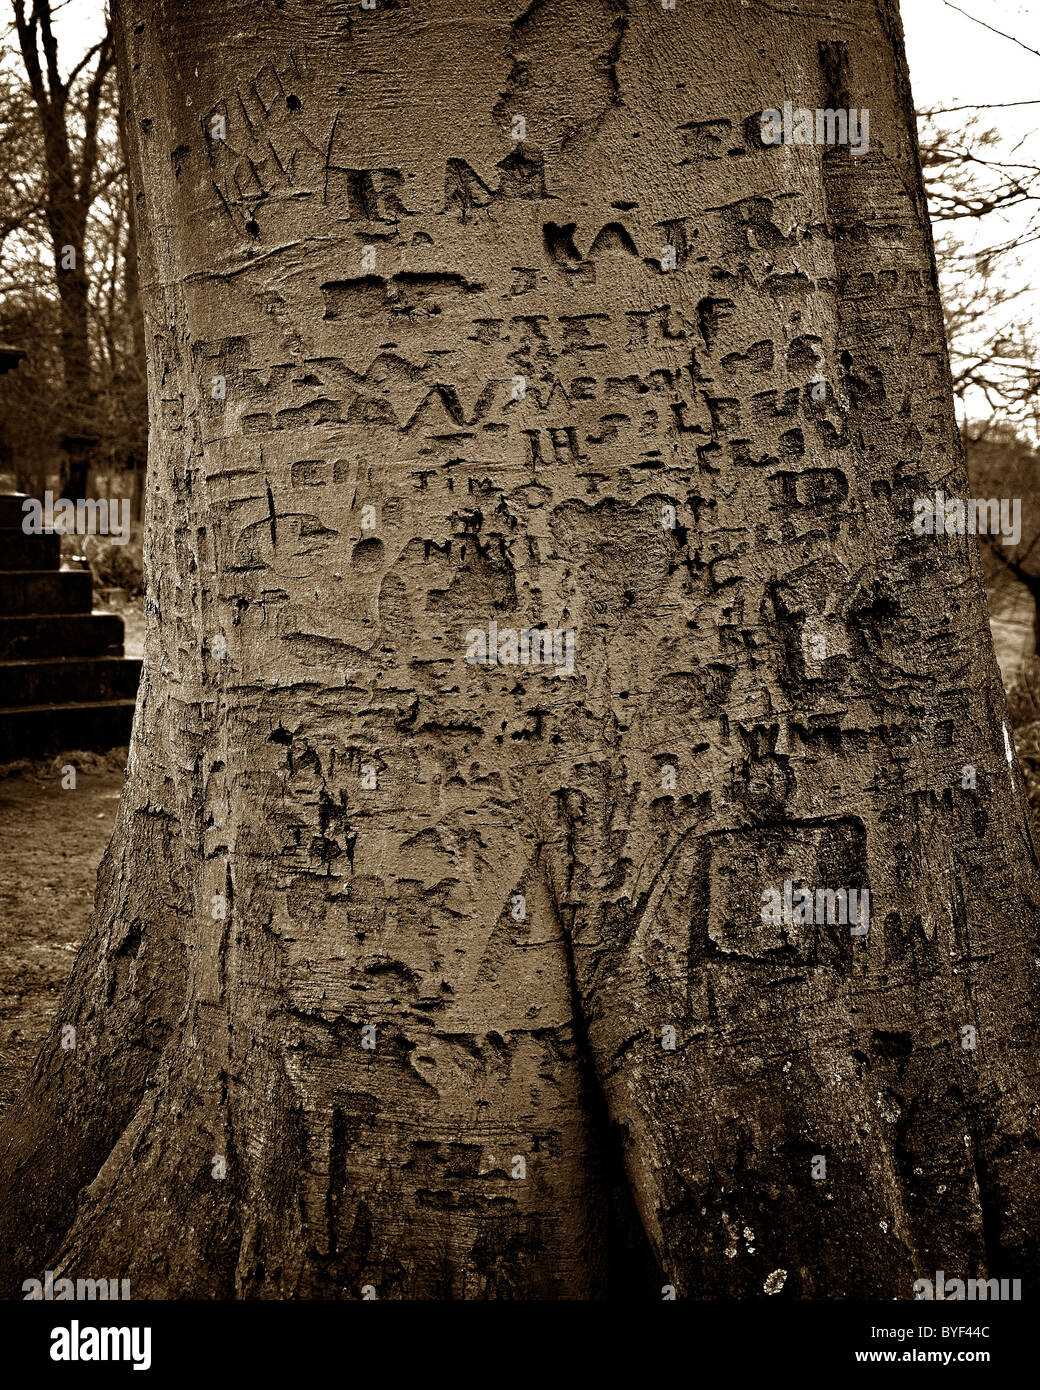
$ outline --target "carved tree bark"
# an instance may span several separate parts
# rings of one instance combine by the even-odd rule
[[[676,11],[630,0],[405,0],[376,7],[121,2],[121,59],[136,169],[150,368],[147,660],[119,828],[102,866],[93,927],[5,1148],[6,1269],[15,1283],[45,1267],[130,1276],[136,1296],[487,1297],[679,1295],[911,1298],[914,1279],[1037,1271],[1037,866],[990,640],[975,542],[913,534],[914,496],[965,491],[898,18],[892,0],[852,0],[800,16],[773,0],[679,0]],[[870,151],[761,143],[759,113],[783,105],[870,108]],[[763,893],[785,883],[870,890],[869,929],[762,921]],[[494,621],[506,656],[511,628],[575,633],[574,663],[474,664],[466,649]]]

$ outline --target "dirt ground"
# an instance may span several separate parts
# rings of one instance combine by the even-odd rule
[[[44,763],[21,762],[0,768],[0,920],[4,926],[0,948],[0,1117],[14,1101],[57,1010],[61,992],[88,925],[99,861],[112,832],[127,752],[125,748],[106,755],[71,753]],[[76,788],[62,789],[62,765],[76,765]]]

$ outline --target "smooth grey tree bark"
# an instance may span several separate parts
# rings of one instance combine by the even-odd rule
[[[1028,1276],[1037,1270],[1037,865],[990,639],[975,541],[914,533],[914,498],[965,490],[898,16],[892,0],[846,0],[797,12],[772,0],[646,0],[413,0],[394,4],[121,2],[118,40],[136,178],[150,380],[147,657],[119,828],[102,865],[93,927],[4,1149],[4,1266],[13,1285],[45,1268],[130,1276],[136,1297],[605,1297],[911,1297],[918,1277]],[[870,147],[762,142],[762,111],[868,109]],[[869,892],[862,922],[773,920],[763,906],[787,891]]]

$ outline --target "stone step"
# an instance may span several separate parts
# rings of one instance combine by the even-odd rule
[[[75,570],[0,570],[0,615],[17,615],[55,613],[90,613],[92,606],[92,583],[89,571]]]
[[[47,533],[39,535],[26,534],[20,528],[0,527],[0,570],[7,571],[32,570],[59,570],[61,537],[56,533]]]
[[[119,615],[105,613],[0,616],[0,663],[10,661],[28,661],[51,657],[122,656],[125,624]]]
[[[28,499],[25,494],[15,493],[0,493],[0,528],[12,528],[21,529],[25,513],[23,509],[23,503]]]
[[[19,661],[0,663],[0,701],[9,706],[49,705],[135,698],[140,678],[141,664],[139,660],[120,657],[91,658],[87,657]]]
[[[101,751],[129,743],[135,705],[133,699],[13,707],[0,707],[0,763],[27,757],[46,757],[65,750]]]

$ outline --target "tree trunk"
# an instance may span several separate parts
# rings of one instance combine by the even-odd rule
[[[794,23],[779,0],[679,2],[675,11],[619,0],[420,0],[362,8],[121,3],[122,63],[137,180],[150,379],[147,656],[119,827],[101,867],[95,921],[5,1147],[5,1267],[15,1283],[46,1268],[129,1277],[136,1297],[439,1297],[731,1296],[912,1298],[916,1278],[1030,1275],[1038,1266],[1036,937],[1040,883],[990,639],[975,541],[914,534],[914,496],[965,491],[898,17],[891,0],[856,0]],[[762,110],[869,107],[869,151],[761,141]],[[769,919],[763,907],[786,886],[869,891],[868,927]],[[527,636],[528,662],[512,664],[511,630],[551,629],[557,649]]]
[[[129,189],[128,201],[129,214],[123,256],[122,300],[130,325],[132,352],[124,360],[124,370],[127,375],[128,414],[138,427],[131,432],[125,452],[126,466],[133,469],[133,517],[135,524],[140,522],[140,498],[143,491],[147,449],[147,406],[145,333],[140,292],[139,259],[135,217],[133,213],[133,189]],[[121,90],[117,113],[120,144],[128,179],[131,162],[124,101]]]

